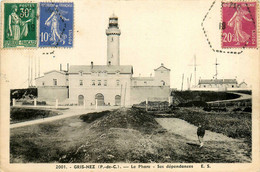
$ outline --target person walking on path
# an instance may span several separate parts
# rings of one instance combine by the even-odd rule
[[[203,138],[205,134],[205,129],[203,125],[199,124],[197,131],[198,141],[199,139],[200,144],[200,148],[203,147],[204,144],[203,139]]]

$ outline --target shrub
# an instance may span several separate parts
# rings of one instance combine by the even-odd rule
[[[247,107],[242,111],[245,112],[252,112],[252,108],[251,107]]]
[[[235,108],[231,111],[235,112],[242,111],[242,109],[240,108]]]
[[[177,106],[182,107],[194,107],[192,106],[199,107],[207,107],[208,106],[206,102],[202,101],[192,101],[185,103],[181,103]]]

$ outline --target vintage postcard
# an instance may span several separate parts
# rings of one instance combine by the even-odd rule
[[[169,1],[107,0],[1,0],[0,72],[1,113],[0,120],[0,172],[69,171],[224,171],[247,171],[260,172],[260,128],[259,124],[260,84],[259,33],[259,0],[175,0]]]

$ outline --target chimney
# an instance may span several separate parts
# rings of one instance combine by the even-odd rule
[[[67,71],[69,71],[69,63],[67,63]]]
[[[93,69],[93,61],[91,61],[91,69]]]
[[[62,71],[62,64],[60,64],[60,71]]]

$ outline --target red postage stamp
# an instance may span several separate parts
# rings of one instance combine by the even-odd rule
[[[221,38],[222,44],[222,48],[253,48],[257,48],[257,3],[255,2],[236,2],[232,1],[234,2],[222,2],[222,34]]]

